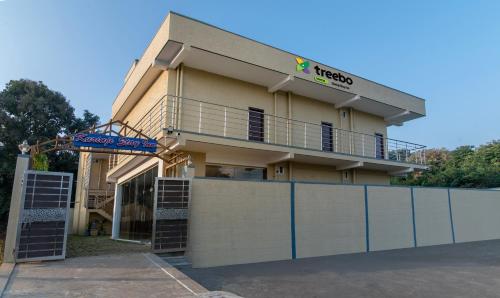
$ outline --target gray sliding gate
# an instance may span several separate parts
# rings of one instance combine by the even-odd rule
[[[40,260],[47,260],[64,259],[65,257],[68,223],[68,218],[72,186],[73,174],[69,173],[48,172],[38,171],[26,171],[24,177],[22,190],[21,205],[15,255],[17,262]]]
[[[153,222],[152,250],[156,252],[183,251],[186,249],[187,239],[187,229],[188,209],[191,191],[191,179],[177,178],[157,177],[156,179],[155,188]]]

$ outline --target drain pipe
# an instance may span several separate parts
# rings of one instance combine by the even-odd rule
[[[179,76],[178,85],[178,95],[177,99],[178,103],[177,108],[177,129],[181,129],[181,124],[182,102],[183,90],[183,86],[184,68],[183,64],[182,62],[178,68],[178,72],[180,72]]]
[[[349,109],[350,117],[350,124],[351,136],[354,129],[354,110],[352,107]],[[352,178],[352,183],[355,184],[356,184],[357,180],[357,171],[356,169],[352,169],[352,174],[351,172]],[[353,152],[355,152],[355,143],[356,143],[352,137],[351,140],[351,147]]]
[[[287,134],[288,134],[287,145],[291,145],[293,144],[292,135],[292,125],[291,121],[292,117],[292,96],[291,92],[289,92],[287,93],[288,105],[288,109]]]
[[[275,92],[273,93],[274,97],[274,142],[276,145],[277,141],[277,108],[277,92]]]

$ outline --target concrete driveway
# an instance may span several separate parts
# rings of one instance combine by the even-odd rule
[[[209,297],[224,297],[216,293],[210,293],[204,288],[190,279],[155,255],[147,253],[135,253],[131,254],[111,255],[69,258],[63,261],[18,264],[13,270],[3,292],[3,297],[194,297],[198,296]]]
[[[388,251],[314,258],[221,267],[201,269],[193,269],[187,266],[178,266],[180,270],[210,290],[225,290],[248,298],[255,297],[415,297],[500,297],[500,240],[478,242]]]

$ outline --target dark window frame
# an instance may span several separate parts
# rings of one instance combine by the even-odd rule
[[[385,149],[384,134],[380,133],[375,133],[375,157],[378,159],[385,159]]]
[[[260,142],[264,142],[264,111],[265,110],[253,107],[248,107],[248,140]]]
[[[267,175],[267,167],[256,167],[236,165],[216,164],[206,164],[206,177],[219,178],[231,179],[256,180],[267,180],[268,176]],[[256,170],[261,171],[262,177],[257,178],[245,177],[241,174],[246,170]],[[220,172],[212,173],[216,168],[223,169],[227,171],[224,175],[219,169]]]
[[[321,124],[321,145],[322,151],[328,152],[332,152],[334,151],[333,140],[333,124],[329,122],[322,121]],[[324,130],[329,129],[329,132]]]

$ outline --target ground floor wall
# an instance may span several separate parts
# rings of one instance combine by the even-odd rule
[[[189,216],[188,253],[194,267],[206,267],[361,252],[365,252],[491,239],[500,239],[500,220],[497,215],[500,210],[500,191],[383,186],[349,185],[322,183],[278,181],[241,181],[205,178],[194,178]]]
[[[290,161],[286,161],[273,164],[266,165],[267,173],[267,180],[290,181],[288,180],[321,182],[349,184],[365,184],[386,185],[390,185],[390,177],[386,172],[360,169],[353,169],[342,171],[335,170],[335,166],[301,163]],[[185,152],[190,155],[195,169],[195,177],[203,177],[207,176],[206,169],[207,164],[217,164],[239,166],[248,166],[247,162],[242,164],[237,162],[238,158],[228,157],[226,161],[220,158],[214,163],[208,158],[206,153],[198,152]]]
[[[387,172],[379,171],[374,171],[359,169],[354,169],[353,171],[354,175],[353,182],[354,180],[354,184],[361,184],[382,185],[390,185],[390,176]]]
[[[336,171],[334,167],[329,166],[291,162],[284,166],[290,172],[292,180],[302,180],[324,182],[341,183],[342,179],[341,171]],[[285,180],[290,180],[289,178]]]

